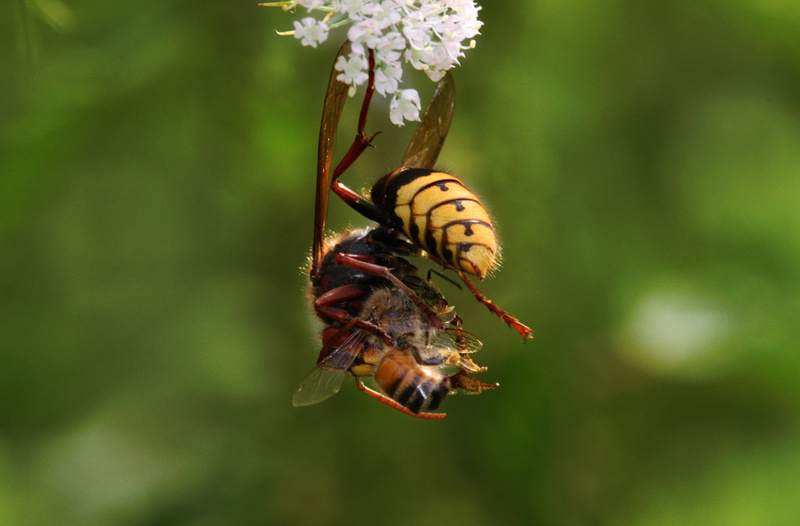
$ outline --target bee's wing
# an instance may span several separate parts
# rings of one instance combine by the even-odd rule
[[[481,349],[482,343],[475,335],[459,329],[448,328],[436,332],[431,338],[430,346],[441,348],[445,348],[457,351],[460,353],[470,353],[475,352]]]
[[[318,157],[313,254],[313,268],[318,269],[322,255],[328,209],[334,143],[339,122],[348,93],[349,85],[338,80],[337,77],[339,73],[335,68],[336,60],[341,56],[349,52],[351,46],[347,41],[340,49],[334,61],[324,105],[321,124],[318,151]]]
[[[432,325],[427,316],[414,306],[407,309],[400,309],[390,314],[385,314],[374,322],[388,334],[397,336],[402,335],[415,335],[417,345],[428,347],[430,351],[442,355],[449,351],[461,353],[471,353],[480,350],[483,344],[476,336],[457,327],[438,328]]]
[[[452,75],[448,72],[439,82],[435,91],[416,130],[402,161],[402,166],[412,168],[433,168],[443,145],[449,129],[454,109],[455,95],[455,89]]]
[[[354,331],[322,361],[314,367],[302,381],[293,398],[293,405],[296,407],[312,405],[322,401],[337,393],[341,387],[344,377],[362,350],[368,335],[360,331]]]
[[[481,367],[474,363],[469,354],[477,351],[482,347],[482,343],[473,335],[459,329],[448,328],[432,334],[429,343],[427,353],[433,359],[437,358],[443,360],[445,364],[452,366],[457,366],[461,371],[480,372],[485,371],[486,367]]]

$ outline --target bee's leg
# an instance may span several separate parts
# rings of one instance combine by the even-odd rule
[[[464,321],[457,314],[449,323],[454,326],[455,330],[454,342],[458,351],[457,355],[458,359],[453,365],[458,365],[462,371],[479,372],[484,372],[488,368],[479,366],[471,359],[470,353],[475,351],[470,349],[466,342],[462,326]]]
[[[344,285],[330,290],[319,296],[314,302],[314,309],[321,315],[344,324],[350,328],[355,327],[370,333],[380,339],[386,344],[391,344],[392,340],[381,328],[367,321],[354,317],[344,310],[332,306],[345,301],[350,301],[358,299],[363,296],[363,289],[354,285]]]
[[[499,317],[523,336],[523,338],[533,338],[533,331],[528,327],[502,309],[484,295],[464,272],[457,271],[462,280],[467,286],[479,302],[483,303],[490,311]]]
[[[468,349],[465,340],[463,328],[463,321],[460,316],[456,315],[449,323],[454,326],[456,331],[455,342],[457,348],[461,353],[462,355],[467,356]]]
[[[500,384],[487,384],[480,381],[463,371],[461,371],[447,378],[449,379],[451,389],[458,389],[470,394],[478,394],[487,389],[496,389]]]
[[[423,412],[419,413],[414,413],[394,400],[364,385],[360,378],[356,378],[356,382],[359,389],[365,392],[372,397],[390,407],[412,417],[424,419],[440,419],[445,417],[447,413],[427,413]]]
[[[369,256],[362,255],[344,254],[339,253],[336,257],[336,263],[346,265],[369,274],[382,277],[388,280],[399,289],[405,293],[414,303],[428,318],[431,324],[438,329],[442,327],[444,323],[434,311],[411,289],[392,273],[388,267],[374,263],[375,259]]]

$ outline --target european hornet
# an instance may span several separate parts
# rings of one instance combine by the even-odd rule
[[[329,199],[334,138],[349,86],[337,80],[333,69],[324,105],[319,144],[313,253],[310,272],[312,301],[316,313],[327,326],[322,333],[322,346],[317,365],[302,382],[293,399],[294,406],[314,404],[338,392],[345,375],[355,375],[358,387],[374,398],[406,414],[423,418],[443,418],[444,413],[433,413],[447,394],[457,391],[476,393],[497,387],[477,381],[468,373],[485,371],[468,357],[482,345],[475,337],[461,330],[461,322],[438,290],[420,274],[417,268],[403,257],[420,253],[418,246],[400,237],[396,229],[386,225],[346,232],[326,241],[325,228]],[[453,111],[441,111],[452,105],[452,81],[448,75],[439,84],[411,143],[419,150],[427,151],[431,164],[438,155]],[[355,142],[333,173],[333,181],[360,155],[368,143]],[[361,136],[374,87],[374,62],[370,54],[369,85],[359,120],[359,132]],[[371,375],[385,394],[369,389],[360,379]]]
[[[526,338],[533,338],[533,331],[487,298],[470,279],[470,274],[481,280],[498,265],[499,247],[491,217],[479,199],[457,177],[433,168],[448,132],[454,109],[455,87],[449,72],[440,81],[402,160],[401,167],[378,180],[371,189],[369,200],[347,187],[338,179],[371,143],[377,133],[369,137],[365,132],[367,115],[374,92],[374,53],[369,49],[369,79],[358,123],[358,129],[354,142],[329,179],[333,143],[339,118],[350,85],[337,81],[335,69],[330,80],[321,127],[314,248],[315,255],[322,250],[328,200],[328,178],[331,190],[356,211],[397,236],[403,235],[415,248],[414,255],[425,255],[445,268],[455,270],[477,300]]]

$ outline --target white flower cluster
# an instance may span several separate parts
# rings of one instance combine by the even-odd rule
[[[376,64],[375,77],[375,90],[383,96],[391,97],[390,119],[401,127],[405,121],[419,120],[420,100],[418,93],[412,89],[401,90],[399,86],[402,80],[402,58],[436,82],[464,56],[464,50],[474,47],[474,39],[483,23],[478,20],[479,7],[471,0],[285,0],[261,5],[279,6],[289,11],[298,6],[325,14],[322,19],[307,17],[295,22],[293,34],[305,46],[315,47],[327,39],[330,28],[351,23],[347,36],[351,44],[351,53],[348,57],[340,56],[335,65],[340,81],[351,84],[351,95],[357,86],[366,83],[368,66],[366,47],[373,50]]]

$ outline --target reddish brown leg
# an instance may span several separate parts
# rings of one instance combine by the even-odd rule
[[[369,74],[367,87],[359,118],[357,134],[351,146],[332,174],[331,183],[331,190],[357,211],[368,218],[379,222],[383,219],[382,215],[372,202],[342,184],[338,179],[360,156],[368,146],[372,146],[372,140],[381,132],[377,132],[371,136],[367,136],[365,130],[368,113],[375,89],[374,83],[375,79],[375,64],[373,51],[369,48],[368,53]]]
[[[500,384],[487,384],[482,382],[462,371],[449,377],[450,385],[451,389],[459,389],[469,394],[478,394],[487,389],[496,389]]]
[[[444,323],[434,311],[411,289],[392,273],[389,268],[384,266],[373,263],[374,259],[369,256],[362,255],[340,254],[336,255],[336,263],[346,265],[370,274],[382,277],[388,280],[407,295],[421,311],[426,315],[433,326],[438,329],[442,327]]]
[[[365,392],[375,399],[400,412],[413,417],[423,419],[441,419],[445,417],[447,413],[414,413],[397,402],[383,394],[376,391],[364,385],[360,378],[356,378],[356,382],[359,389]]]
[[[455,339],[456,348],[460,350],[465,350],[467,347],[464,336],[463,331],[463,321],[460,316],[456,315],[449,323],[455,327],[456,334]],[[466,352],[461,352],[462,355],[466,355]]]
[[[322,335],[323,346],[318,359],[318,363],[322,361],[335,349],[342,345],[347,338],[352,334],[352,329],[360,321],[358,318],[352,317],[343,327],[337,328],[329,326],[323,330]],[[374,328],[380,330],[376,327]]]
[[[482,303],[492,312],[499,317],[523,336],[523,338],[533,338],[533,332],[530,328],[520,322],[487,298],[477,287],[465,273],[458,271],[458,274],[476,298],[476,299]]]
[[[371,146],[371,141],[380,131],[368,138],[365,132],[365,128],[370,104],[375,90],[374,84],[375,72],[374,74],[375,64],[373,50],[369,49],[368,60],[369,69],[368,74],[368,82],[363,103],[360,113],[357,133],[353,143],[342,160],[333,172],[332,185],[336,182],[339,176],[353,164],[368,146]]]
[[[359,319],[352,316],[346,311],[332,306],[342,302],[355,300],[363,296],[363,292],[359,287],[352,285],[345,285],[332,289],[321,295],[315,300],[314,305],[315,310],[321,315],[329,318],[351,327],[355,327],[370,333],[379,338],[386,344],[391,344],[392,340],[384,331],[375,325],[364,320]]]

